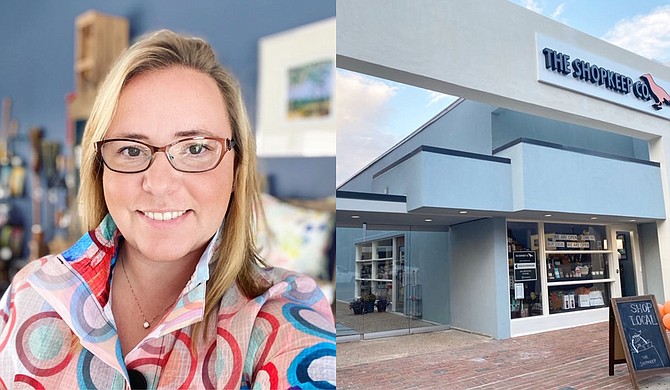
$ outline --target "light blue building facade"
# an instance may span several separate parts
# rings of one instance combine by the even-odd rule
[[[670,231],[667,224],[669,195],[667,163],[670,157],[670,102],[657,97],[670,90],[670,69],[503,1],[487,2],[486,6],[465,1],[426,4],[426,10],[409,12],[399,1],[360,3],[345,1],[338,5],[338,66],[462,97],[340,186],[337,192],[337,259],[338,341],[453,328],[504,338],[608,320],[610,298],[654,293],[659,302],[670,298]],[[387,302],[386,312],[356,315],[350,302],[372,295]],[[475,20],[489,28],[485,31],[471,24]],[[394,20],[393,28],[383,20]],[[486,32],[497,31],[496,38]]]
[[[663,296],[655,221],[666,218],[659,163],[650,160],[646,141],[460,99],[338,189],[337,264],[341,274],[350,269],[354,280],[338,280],[337,297],[342,302],[373,292],[372,285],[384,285],[397,313],[409,316],[410,296],[407,292],[414,286],[421,287],[421,319],[428,324],[419,324],[414,330],[457,327],[502,338],[569,324],[573,325],[607,319],[607,300],[611,297],[648,292]],[[534,252],[533,276],[514,277],[515,253]],[[378,259],[391,258],[392,276],[369,278],[360,266],[377,267]],[[368,261],[356,248],[397,242],[388,255],[371,254]],[[557,297],[590,295],[595,303],[587,307],[585,297],[573,307],[558,305]],[[525,326],[512,326],[518,318]],[[631,267],[618,267],[627,260]],[[573,274],[578,266],[580,277]]]

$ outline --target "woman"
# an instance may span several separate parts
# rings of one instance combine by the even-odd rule
[[[311,279],[288,271],[264,267],[254,248],[255,212],[260,209],[253,139],[237,81],[217,63],[211,47],[203,40],[161,31],[136,43],[121,56],[101,87],[83,136],[80,201],[84,224],[91,231],[66,252],[36,260],[20,271],[3,299],[0,321],[0,387],[11,387],[19,382],[47,388],[136,388],[326,388],[335,386],[335,353],[333,317],[327,301]]]

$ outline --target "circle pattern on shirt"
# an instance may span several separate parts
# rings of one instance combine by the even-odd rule
[[[204,358],[202,370],[202,380],[205,388],[214,388],[218,386],[217,382],[224,379],[222,377],[225,367],[225,372],[229,375],[224,388],[234,388],[240,386],[236,379],[241,375],[243,358],[239,344],[233,335],[225,329],[221,327],[217,327],[217,336],[208,350]]]
[[[179,331],[165,335],[163,340],[158,339],[145,343],[141,348],[147,355],[152,356],[147,358],[139,358],[128,363],[127,368],[132,369],[144,374],[145,378],[151,378],[152,373],[162,371],[160,379],[160,386],[168,388],[189,388],[193,387],[192,381],[194,379],[197,366],[197,358],[194,351],[190,349],[191,339],[185,332]],[[170,351],[167,353],[162,352],[165,350]]]
[[[290,276],[286,278],[286,280],[292,288],[287,289],[283,294],[284,297],[292,301],[308,305],[312,305],[322,299],[323,295],[314,281],[310,279],[302,277],[303,278],[297,278],[294,276]]]
[[[326,379],[330,377],[328,374],[334,374],[325,372],[321,369],[310,370],[311,366],[330,367],[334,370],[334,361],[336,354],[335,344],[324,342],[315,345],[302,351],[295,357],[290,366],[287,379],[290,385],[297,388],[306,389],[336,389],[335,385]],[[323,378],[311,376],[319,374],[325,375]]]
[[[335,334],[325,329],[328,325],[323,321],[327,321],[324,317],[314,312],[314,309],[308,306],[301,305],[290,303],[288,303],[283,306],[282,310],[284,315],[295,327],[297,329],[307,334],[324,338],[330,340],[335,340]]]
[[[87,349],[82,349],[77,362],[77,383],[79,388],[84,389],[111,389],[116,379],[116,375],[110,375],[100,374],[110,371],[110,367],[96,357]],[[94,372],[94,376],[90,375]]]
[[[72,297],[70,304],[70,309],[72,322],[77,334],[84,334],[87,341],[98,343],[107,340],[116,334],[115,329],[105,321],[103,315],[95,315],[87,314],[88,311],[101,310],[95,296],[90,293],[87,289],[87,285],[83,282],[77,288]],[[98,319],[99,324],[88,323],[90,319]]]
[[[16,339],[16,350],[18,358],[30,373],[42,377],[50,376],[59,372],[68,365],[72,357],[72,343],[76,341],[65,322],[61,320],[55,311],[37,313],[29,318],[18,328]]]

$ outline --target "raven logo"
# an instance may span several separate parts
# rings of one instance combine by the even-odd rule
[[[654,81],[653,77],[649,74],[644,74],[639,78],[646,84],[649,89],[650,94],[653,99],[657,102],[651,105],[657,110],[661,110],[663,104],[670,106],[670,96],[667,91],[666,91]]]

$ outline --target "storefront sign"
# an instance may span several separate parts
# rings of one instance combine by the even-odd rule
[[[614,369],[614,364],[627,363],[633,386],[637,389],[637,380],[641,372],[648,374],[670,373],[670,343],[665,335],[665,330],[659,319],[655,297],[651,295],[620,298],[612,298],[610,307],[609,358],[609,376],[613,375]]]
[[[665,118],[670,120],[670,82],[653,76],[648,71],[633,69],[614,62],[608,59],[594,55],[578,47],[539,34],[536,36],[538,55],[538,81],[571,90]]]
[[[536,254],[535,251],[513,251],[514,271],[514,278],[515,282],[528,281],[533,281],[537,280]]]
[[[590,247],[590,243],[588,242],[567,242],[567,248],[574,249],[589,249]]]
[[[547,241],[546,245],[548,249],[560,249],[564,248],[573,249],[592,249],[591,243],[596,241],[595,235],[589,234],[583,234],[579,235],[575,234],[566,234],[555,233],[546,235]]]

